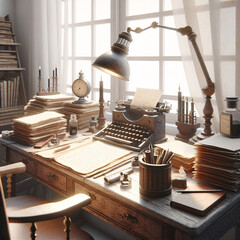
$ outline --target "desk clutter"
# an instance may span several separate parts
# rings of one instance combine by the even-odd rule
[[[72,114],[75,114],[77,118],[78,123],[78,127],[79,131],[81,129],[87,128],[92,117],[97,116],[99,113],[99,106],[98,108],[99,103],[96,102],[86,103],[77,104],[69,102],[65,102],[62,110],[61,113],[63,113],[68,121],[69,121],[70,118]]]
[[[174,155],[172,159],[171,160],[172,166],[177,169],[178,169],[182,166],[185,172],[190,173],[194,170],[193,169],[196,153],[196,151],[193,145],[188,144],[181,141],[177,141],[175,140],[173,144],[173,141],[169,140],[169,141],[159,144],[155,144],[156,147],[162,150],[168,150],[174,153]]]
[[[197,183],[194,183],[189,186],[186,190],[180,190],[172,196],[171,205],[171,206],[202,216],[206,215],[211,209],[212,209],[221,201],[226,197],[226,193],[220,189],[217,189]]]
[[[182,97],[182,91],[181,93],[180,88],[179,86],[178,97],[178,108],[177,113],[178,111],[178,118],[177,116],[178,121],[176,123],[178,130],[179,131],[176,136],[176,139],[179,140],[186,142],[195,135],[197,128],[199,128],[201,123],[197,123],[197,118],[194,109],[194,102],[193,97],[190,103],[187,96],[185,99],[183,95]],[[190,109],[189,107],[190,104]]]
[[[212,184],[236,192],[240,190],[240,143],[239,138],[230,138],[221,134],[217,134],[197,143],[196,146],[197,153],[196,154],[196,163],[194,167],[194,178],[198,180]]]
[[[96,134],[95,139],[100,140],[109,141],[117,143],[122,146],[135,150],[142,149],[143,146],[146,146],[153,134],[153,132],[146,127],[136,124],[117,122],[113,122],[101,131],[100,132]]]
[[[15,140],[23,144],[27,145],[32,146],[41,141],[46,140],[50,137],[55,135],[56,137],[61,138],[65,136],[67,129],[67,121],[62,114],[50,111],[45,112],[29,116],[26,116],[13,120],[13,132],[14,132],[13,136]]]
[[[85,177],[93,177],[103,176],[107,172],[122,166],[128,163],[130,163],[129,159],[133,157],[132,151],[115,146],[105,143],[98,141],[88,141],[84,142],[75,142],[65,149],[62,150],[63,147],[60,147],[62,151],[52,150],[47,150],[35,153],[45,158],[54,160],[63,166],[70,169],[79,174]]]
[[[39,96],[37,95],[32,98],[34,99],[29,100],[29,101],[25,107],[25,115],[29,115],[36,114],[46,111],[53,111],[61,113],[64,107],[64,103],[66,102],[70,102],[76,99],[74,98],[76,97],[66,95],[64,94],[55,94],[53,95]]]
[[[94,138],[102,141],[127,148],[136,151],[140,151],[146,148],[151,143],[161,142],[166,140],[165,135],[165,113],[169,112],[171,108],[168,104],[159,102],[161,95],[161,91],[152,89],[147,89],[137,88],[135,93],[134,98],[126,101],[120,101],[113,111],[112,114],[112,123],[108,126],[97,133]]]

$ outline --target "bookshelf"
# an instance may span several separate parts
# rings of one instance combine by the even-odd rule
[[[13,26],[12,22],[9,19],[8,15],[4,17],[0,17],[0,128],[11,125],[13,119],[22,115],[24,111],[24,106],[27,102],[26,92],[25,89],[23,77],[23,72],[26,68],[21,67],[20,59],[19,57],[18,48],[21,44],[16,41],[16,37],[14,33]]]

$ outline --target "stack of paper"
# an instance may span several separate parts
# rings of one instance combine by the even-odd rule
[[[97,117],[99,114],[99,103],[95,102],[90,102],[92,103],[75,104],[71,103],[65,103],[62,112],[68,120],[70,119],[70,115],[72,114],[76,114],[78,121],[78,129],[82,129],[87,127],[89,126],[89,122],[93,116]]]
[[[171,161],[173,167],[178,168],[178,169],[182,166],[187,173],[192,172],[195,158],[196,154],[195,151],[194,146],[183,142],[174,140],[175,141],[168,141],[164,143],[159,144],[155,144],[155,146],[156,146],[163,150],[165,150],[163,149],[171,151],[175,154],[174,155]]]
[[[22,117],[17,119],[13,119],[13,123],[14,139],[18,141],[23,144],[30,145],[30,146],[34,145],[38,142],[46,139],[55,134],[60,138],[62,138],[65,136],[67,128],[67,122],[65,118],[64,120],[64,115],[55,112],[47,111],[49,112],[45,112],[29,116]]]
[[[240,138],[230,138],[225,136],[221,134],[217,134],[198,143],[196,145],[197,152],[196,163],[194,166],[194,178],[202,181],[216,185],[229,190],[236,191],[240,189]]]
[[[53,94],[55,95],[36,96],[33,97],[28,103],[25,108],[25,115],[29,115],[38,113],[46,111],[55,111],[61,113],[62,110],[65,102],[71,102],[76,99],[75,98],[74,96],[70,96],[63,94]]]

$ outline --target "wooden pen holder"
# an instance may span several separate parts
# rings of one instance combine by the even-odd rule
[[[139,189],[141,194],[148,197],[159,197],[169,195],[171,192],[172,187],[171,184],[171,162],[167,164],[150,164],[145,162],[141,159],[139,159]]]

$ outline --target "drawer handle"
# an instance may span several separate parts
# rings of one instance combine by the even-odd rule
[[[58,181],[58,176],[52,173],[48,174],[47,173],[47,177],[49,181],[54,183]]]
[[[122,213],[119,215],[123,218],[121,219],[126,219],[128,221],[132,223],[138,223],[138,219],[132,215],[128,213]]]

